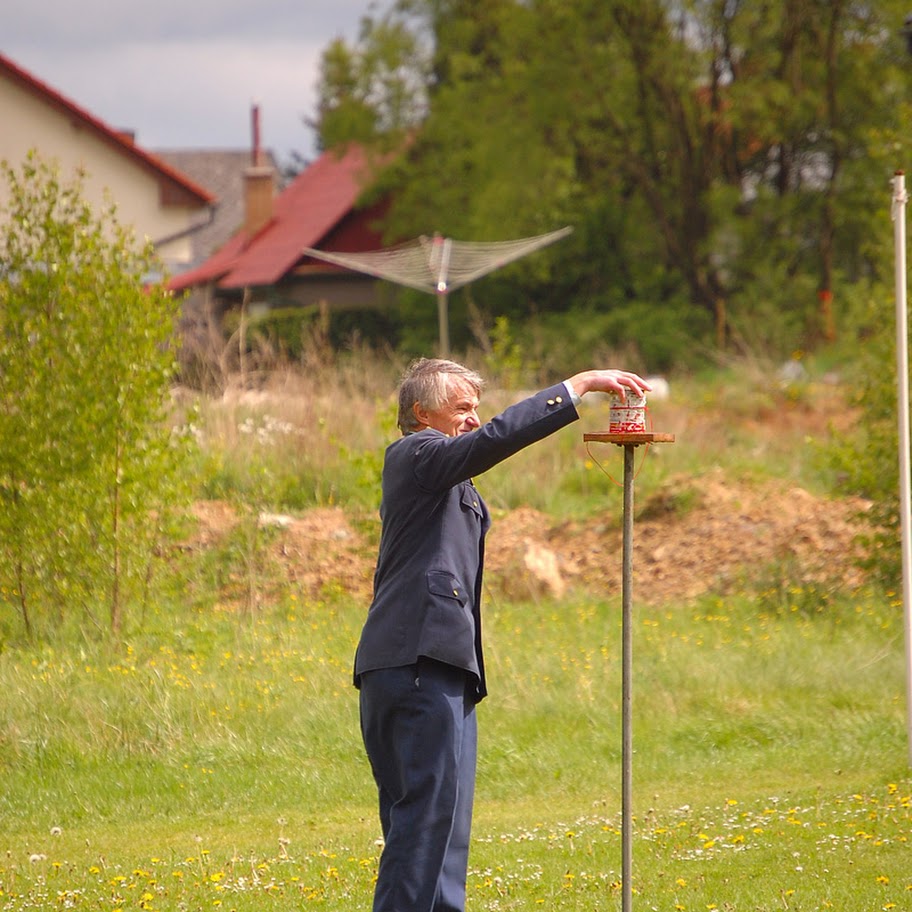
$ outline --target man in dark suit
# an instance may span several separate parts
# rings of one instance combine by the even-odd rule
[[[411,364],[399,386],[399,424],[403,437],[387,447],[382,477],[381,539],[374,581],[374,594],[356,654],[353,680],[360,689],[361,731],[379,793],[380,821],[385,842],[373,901],[373,912],[464,912],[467,866],[475,777],[477,737],[475,706],[487,693],[482,650],[480,608],[485,535],[490,525],[489,513],[471,478],[579,418],[575,405],[589,391],[643,394],[650,387],[637,374],[618,370],[588,370],[515,404],[483,425],[476,414],[484,382],[477,373],[457,363],[440,359],[421,359]]]

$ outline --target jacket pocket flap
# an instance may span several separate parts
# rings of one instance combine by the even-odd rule
[[[465,601],[465,592],[458,579],[451,573],[447,571],[432,571],[427,572],[428,591],[433,595],[458,600],[462,605]]]

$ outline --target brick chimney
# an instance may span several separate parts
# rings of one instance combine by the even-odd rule
[[[275,190],[275,176],[272,167],[266,163],[260,147],[259,105],[253,105],[251,110],[252,132],[252,149],[251,164],[244,170],[244,198],[245,212],[244,229],[248,236],[254,235],[272,219]]]

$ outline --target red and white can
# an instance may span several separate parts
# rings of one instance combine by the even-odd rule
[[[646,397],[628,390],[623,400],[618,393],[610,393],[609,433],[614,434],[643,433],[647,430],[646,421]]]

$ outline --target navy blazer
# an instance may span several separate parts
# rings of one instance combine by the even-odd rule
[[[487,694],[482,653],[480,611],[485,535],[490,525],[490,515],[471,479],[530,444],[551,434],[579,418],[565,385],[560,383],[510,407],[473,432],[451,438],[431,428],[404,436],[387,447],[382,475],[381,536],[372,601],[356,653],[354,671],[355,687],[365,671],[415,664],[419,657],[428,657],[466,670],[477,678],[476,699],[480,700]]]

